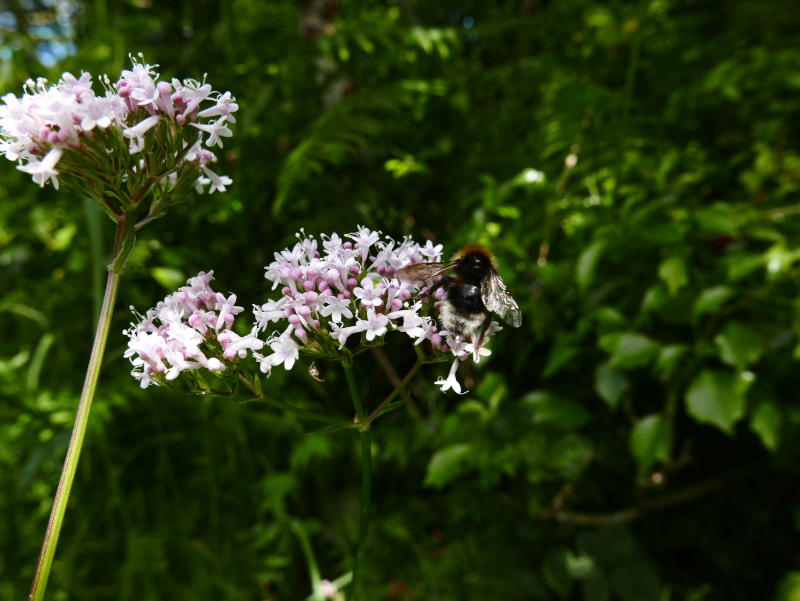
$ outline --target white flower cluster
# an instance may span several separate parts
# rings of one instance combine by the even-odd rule
[[[141,321],[123,332],[130,338],[124,357],[131,358],[134,369],[131,374],[140,381],[142,389],[152,384],[165,383],[176,379],[182,371],[204,368],[212,372],[225,372],[234,366],[238,359],[246,358],[248,350],[260,350],[265,344],[256,338],[257,327],[248,336],[240,336],[231,329],[237,315],[243,311],[243,307],[236,306],[236,295],[226,296],[210,288],[213,272],[201,273],[188,280],[186,285],[160,302],[144,316],[138,315]]]
[[[282,286],[282,297],[254,307],[257,328],[264,332],[273,323],[288,322],[284,328],[273,333],[266,343],[273,352],[269,355],[254,354],[259,361],[262,372],[269,373],[272,368],[282,364],[289,370],[301,354],[334,358],[352,336],[359,335],[361,346],[379,346],[389,331],[400,331],[413,339],[416,346],[428,340],[434,357],[442,360],[449,356],[456,356],[448,377],[437,382],[444,391],[452,389],[460,394],[461,388],[455,377],[458,362],[473,355],[476,361],[492,352],[483,346],[476,350],[476,339],[467,340],[440,329],[436,321],[429,313],[437,308],[444,291],[440,288],[432,299],[416,300],[417,288],[412,284],[400,281],[395,275],[402,268],[416,263],[441,261],[442,246],[427,241],[424,247],[406,237],[401,243],[359,225],[358,231],[341,238],[336,233],[322,237],[322,249],[316,239],[301,232],[294,247],[275,254],[275,260],[266,269],[265,277],[273,282],[273,289]],[[484,340],[501,329],[496,321],[491,323]]]
[[[163,120],[168,120],[180,128],[190,126],[198,131],[196,136],[184,136],[183,149],[176,151],[177,164],[171,172],[186,161],[197,165],[196,187],[201,193],[206,185],[211,184],[210,192],[222,191],[233,182],[228,177],[215,174],[205,165],[216,160],[214,154],[201,146],[206,133],[205,146],[222,146],[221,138],[233,135],[226,123],[236,122],[232,114],[239,108],[230,92],[214,92],[209,84],[190,79],[159,82],[153,66],[139,63],[133,58],[133,70],[125,70],[116,84],[104,77],[105,95],[97,96],[92,89],[91,75],[83,72],[79,78],[65,72],[58,84],[48,87],[46,79],[28,80],[22,98],[9,93],[2,97],[5,106],[0,106],[0,153],[10,160],[20,162],[18,169],[31,174],[33,181],[41,186],[50,181],[56,189],[59,185],[57,165],[65,153],[79,151],[99,133],[116,127],[121,133],[131,155],[142,152],[145,146],[145,134]],[[215,104],[203,108],[201,104],[209,101]],[[212,120],[201,124],[200,118]]]

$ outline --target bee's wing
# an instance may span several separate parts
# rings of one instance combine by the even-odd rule
[[[505,322],[514,327],[519,327],[522,322],[522,316],[518,305],[509,293],[500,277],[497,273],[493,272],[490,276],[485,278],[481,284],[481,292],[482,300],[487,309],[491,312],[497,313]]]
[[[447,262],[417,263],[403,268],[397,271],[396,275],[400,281],[413,284],[419,287],[425,286],[429,286],[434,282],[435,278],[441,275],[453,267],[454,261]]]

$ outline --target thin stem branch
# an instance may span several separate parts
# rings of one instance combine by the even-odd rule
[[[352,427],[353,423],[314,412],[301,409],[297,407],[284,402],[269,398],[262,395],[243,402],[262,402],[277,408],[297,415],[306,418],[337,425],[346,424]]]
[[[352,370],[352,363],[348,362],[343,363],[343,364],[352,400],[358,417],[359,423],[364,424],[366,423],[365,415]]]
[[[404,378],[377,408],[370,414],[365,423],[369,423],[378,416],[381,409],[390,402],[404,389],[421,366],[423,361],[418,360]]]
[[[96,333],[73,431],[55,498],[32,586],[29,599],[33,601],[39,601],[43,599],[70,492],[74,479],[87,427],[90,412],[108,336],[114,306],[121,277],[121,272],[113,270],[108,273],[107,283]]]
[[[352,426],[352,424],[343,420],[327,416],[323,414],[305,410],[281,401],[267,397],[263,394],[250,397],[244,401],[240,401],[240,404],[254,402],[262,402],[288,412],[293,413],[302,417],[336,425],[345,424]],[[255,393],[257,388],[240,372],[239,377],[240,381],[249,389]],[[226,396],[244,396],[231,393]]]
[[[369,429],[365,428],[360,431],[362,452],[362,470],[363,474],[361,514],[358,545],[353,574],[353,593],[352,598],[366,600],[366,595],[363,589],[362,577],[366,552],[368,531],[371,488],[371,471],[372,467],[371,446],[371,435]]]

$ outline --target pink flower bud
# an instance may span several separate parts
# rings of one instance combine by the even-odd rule
[[[291,289],[288,287],[283,287],[282,290],[282,294],[285,296],[290,296],[291,294]]]
[[[350,273],[353,275],[357,275],[358,274],[360,270],[359,267],[356,266],[352,266],[350,269]]]
[[[306,337],[306,333],[304,329],[300,328],[294,330],[296,331],[294,332],[297,337],[301,339],[305,339]]]
[[[341,278],[339,271],[336,269],[330,269],[327,273],[327,277],[329,281],[337,281]]]
[[[358,283],[356,279],[352,278],[350,278],[349,280],[348,278],[347,284],[349,288],[353,288],[357,286]]]
[[[382,276],[385,275],[386,271],[386,267],[383,265],[379,265],[377,269],[378,274]]]
[[[446,344],[442,344],[441,349],[442,352],[446,352],[448,349],[448,345]]]
[[[317,281],[320,292],[330,291],[330,285],[325,281],[318,277]]]
[[[218,317],[214,314],[209,314],[207,317],[209,323],[212,327],[216,328],[217,318]]]
[[[431,338],[432,345],[437,348],[439,348],[442,342],[442,337],[438,334],[434,334]]]
[[[353,246],[351,242],[346,242],[343,244],[343,248],[349,250],[353,248]]]
[[[235,316],[231,314],[226,314],[224,319],[227,326],[230,329],[235,320]]]
[[[297,314],[304,318],[306,318],[310,317],[311,313],[311,309],[306,306],[302,306],[297,308]]]
[[[304,289],[308,292],[314,289],[314,282],[310,281],[305,281],[303,284]]]
[[[345,300],[346,299],[349,299],[351,296],[351,292],[347,290],[345,290],[338,296],[343,296]]]
[[[408,300],[411,296],[411,292],[407,289],[402,289],[399,293],[399,297],[403,300]]]
[[[392,310],[395,311],[399,311],[402,307],[402,302],[400,299],[396,298],[392,301]]]
[[[434,295],[437,300],[441,300],[444,296],[445,292],[442,288],[438,288],[435,293]]]
[[[284,308],[284,314],[288,316],[290,316],[294,314],[294,309],[291,307],[288,307]]]
[[[297,315],[293,314],[288,317],[288,319],[289,323],[296,327],[297,326],[301,323],[301,318]]]
[[[319,295],[315,292],[311,291],[304,293],[304,297],[307,303],[310,305],[314,303],[318,300]]]

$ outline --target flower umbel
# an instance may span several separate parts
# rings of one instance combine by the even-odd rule
[[[18,163],[18,169],[31,174],[33,181],[42,187],[50,181],[57,190],[60,184],[96,199],[112,217],[138,206],[146,197],[153,197],[148,219],[157,217],[194,187],[201,192],[211,183],[210,192],[223,191],[232,181],[209,170],[207,164],[217,160],[213,153],[204,147],[222,146],[222,137],[233,135],[227,124],[236,122],[232,114],[239,108],[230,92],[214,92],[209,84],[191,79],[160,81],[154,65],[141,63],[132,57],[132,69],[123,71],[116,84],[103,77],[103,94],[95,95],[90,74],[83,72],[79,78],[65,72],[57,85],[48,85],[46,79],[28,80],[21,98],[6,93],[0,106],[0,154]]]
[[[247,356],[247,351],[259,351],[265,343],[257,338],[257,327],[244,337],[231,330],[236,316],[244,308],[235,306],[236,296],[214,292],[210,285],[214,271],[208,273],[202,272],[187,281],[187,285],[167,297],[143,316],[139,315],[140,321],[124,332],[130,339],[125,357],[131,359],[134,369],[131,373],[146,389],[150,384],[169,385],[183,372],[205,369],[230,385],[235,385],[235,376],[226,376],[225,372],[232,373],[239,361]]]
[[[435,316],[438,305],[433,298],[415,302],[414,297],[419,291],[413,284],[402,282],[395,277],[396,271],[411,264],[441,261],[442,246],[428,242],[421,246],[408,237],[399,242],[359,225],[358,231],[341,237],[335,233],[329,236],[322,235],[322,250],[317,240],[301,231],[294,247],[275,253],[275,260],[266,267],[265,277],[273,283],[272,289],[281,288],[282,297],[254,307],[257,329],[267,331],[274,322],[278,328],[267,341],[276,353],[261,358],[262,364],[291,366],[284,359],[284,344],[293,343],[292,365],[298,354],[344,361],[369,347],[383,345],[386,334],[395,331],[404,333],[418,346],[427,340],[431,348],[426,363],[456,358],[442,390],[462,391],[455,378],[457,364],[471,356],[476,362],[491,352],[484,346],[492,334],[500,329],[497,322],[492,322],[479,349],[475,350],[477,340],[465,340],[439,329]],[[283,341],[280,346],[273,346],[276,340]]]

